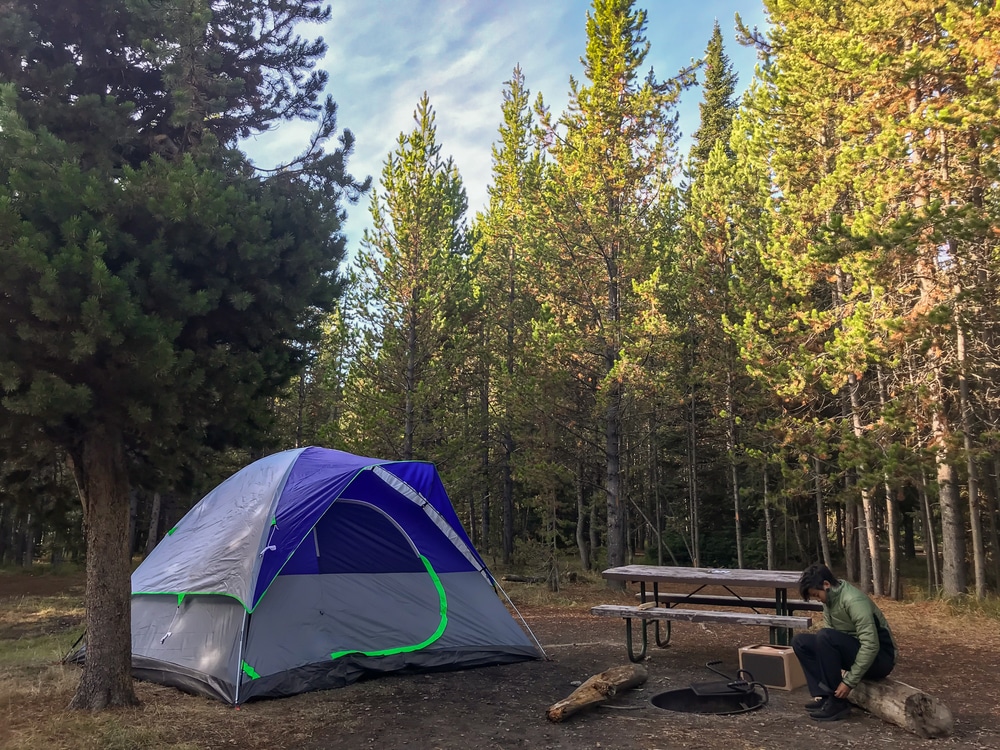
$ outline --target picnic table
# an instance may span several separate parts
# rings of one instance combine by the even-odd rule
[[[771,644],[789,644],[793,629],[809,628],[811,617],[794,615],[795,610],[822,611],[821,603],[789,598],[788,590],[797,591],[800,575],[799,571],[731,569],[671,566],[626,565],[605,570],[602,574],[605,579],[639,583],[639,606],[601,605],[591,608],[592,615],[624,617],[626,625],[626,643],[631,661],[639,661],[645,656],[647,644],[647,628],[651,623],[655,628],[655,641],[661,648],[669,644],[672,621],[717,622],[744,625],[768,626]],[[632,619],[642,620],[642,650],[637,656],[634,652],[632,641]],[[729,595],[701,594],[706,586],[721,586]],[[726,608],[721,610],[687,609],[677,605],[709,605]],[[774,595],[749,594],[745,589],[770,589]],[[695,588],[691,591],[661,591],[660,586]],[[661,637],[660,622],[665,622],[666,638]]]

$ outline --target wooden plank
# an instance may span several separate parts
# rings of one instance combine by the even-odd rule
[[[724,596],[696,594],[691,595],[678,592],[659,592],[657,596],[657,602],[712,605],[716,606],[764,608],[776,609],[776,602],[774,598],[767,598]],[[808,602],[797,599],[787,601],[788,611],[812,611],[821,612],[823,608],[822,603],[813,601]],[[647,592],[646,597],[647,601],[653,601],[652,592]],[[641,599],[642,594],[636,594],[636,599]]]
[[[591,608],[591,614],[599,616],[656,620],[672,620],[694,622],[712,622],[745,625],[753,625],[797,629],[808,629],[811,625],[811,618],[803,616],[778,615],[705,610],[691,610],[675,608],[653,608],[645,609],[621,605],[599,605]]]
[[[641,565],[628,565],[604,570],[601,574],[605,579],[652,583],[674,583],[706,585],[748,586],[781,589],[797,589],[801,571],[754,570],[744,569],[719,569]]]

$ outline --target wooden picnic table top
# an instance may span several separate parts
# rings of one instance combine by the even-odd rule
[[[734,569],[640,565],[627,565],[606,569],[601,573],[604,578],[612,580],[621,580],[645,583],[671,583],[705,585],[717,585],[782,589],[797,589],[801,571]]]

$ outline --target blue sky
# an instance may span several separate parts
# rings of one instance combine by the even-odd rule
[[[491,151],[501,119],[501,91],[516,65],[520,64],[533,100],[539,91],[555,114],[564,111],[571,75],[581,79],[589,0],[331,0],[332,18],[326,25],[303,26],[302,36],[322,36],[330,47],[321,65],[330,75],[327,91],[338,104],[338,127],[350,129],[356,137],[355,152],[348,166],[358,179],[370,174],[377,184],[385,158],[395,147],[399,133],[412,130],[414,108],[425,90],[436,113],[437,133],[443,155],[455,158],[469,197],[469,219],[485,207],[492,165]],[[703,55],[716,18],[720,24],[727,52],[739,76],[739,91],[751,81],[756,53],[735,42],[734,17],[738,12],[747,25],[765,26],[761,0],[640,0],[637,6],[647,9],[647,37],[652,46],[647,61],[661,81]],[[245,150],[260,167],[272,167],[302,152],[312,127],[310,123],[283,123],[274,130],[243,143]],[[363,229],[369,225],[367,196],[356,206],[348,206],[347,235],[351,254],[358,248]],[[682,132],[687,136],[698,127],[699,88],[688,89],[680,106]]]

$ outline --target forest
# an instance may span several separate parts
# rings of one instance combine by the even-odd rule
[[[630,0],[594,0],[586,19],[587,42],[565,111],[553,113],[519,67],[502,86],[488,207],[471,215],[461,174],[436,135],[435,111],[426,93],[372,182],[348,173],[354,134],[339,132],[319,60],[327,44],[298,35],[330,14],[318,0],[54,0],[43,5],[7,0],[0,18],[0,557],[4,566],[88,560],[88,600],[127,607],[128,561],[146,553],[201,496],[245,463],[277,450],[317,444],[371,457],[433,461],[474,544],[493,565],[558,578],[559,569],[594,570],[636,559],[665,564],[784,568],[825,560],[873,594],[902,598],[903,563],[922,557],[929,592],[985,598],[1000,586],[1000,306],[995,287],[1000,264],[1000,8],[982,0],[764,0],[767,28],[739,28],[734,42],[707,28],[704,58],[685,70],[649,72],[646,11]],[[298,159],[271,171],[255,167],[240,141],[279,122],[303,117],[317,128]],[[725,50],[729,42],[754,46],[759,65],[744,94]],[[682,97],[699,98],[701,119],[690,149],[681,152],[676,110]],[[347,211],[370,211],[371,227],[350,254],[341,226]],[[128,633],[104,617],[108,644]],[[100,644],[102,623],[88,615],[88,628]]]

